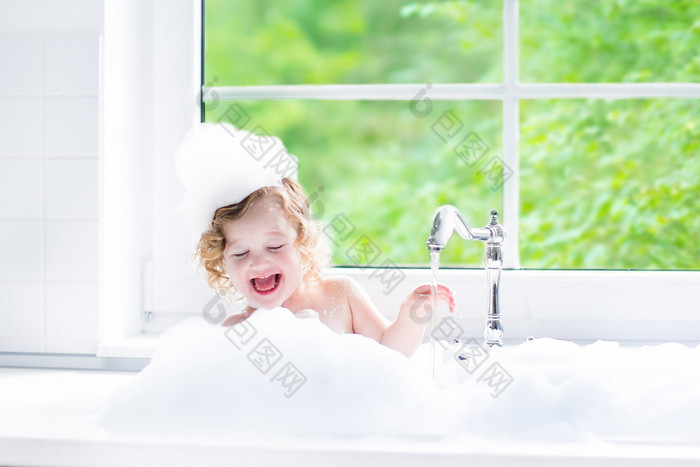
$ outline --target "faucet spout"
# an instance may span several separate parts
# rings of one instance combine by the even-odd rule
[[[454,206],[444,205],[437,209],[434,217],[430,234],[426,243],[430,252],[442,252],[455,231],[466,240],[476,240],[484,242],[486,246],[484,261],[488,288],[488,305],[484,335],[486,345],[491,346],[495,345],[502,346],[503,342],[503,331],[501,321],[499,295],[500,274],[502,269],[502,243],[506,234],[504,229],[498,222],[498,211],[494,210],[490,212],[491,218],[489,224],[482,228],[470,228],[459,211]]]
[[[491,232],[486,228],[482,228],[470,229],[460,212],[454,206],[448,205],[444,205],[437,209],[434,217],[430,235],[427,241],[428,250],[432,252],[436,251],[438,252],[442,251],[455,231],[463,238],[467,240],[473,240],[488,241],[491,237]]]

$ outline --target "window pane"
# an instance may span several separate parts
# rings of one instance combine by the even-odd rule
[[[700,202],[700,119],[697,100],[669,99],[615,100],[563,100],[523,101],[521,108],[521,208],[520,243],[522,267],[529,268],[652,269],[700,269],[700,248],[698,242]]]
[[[378,1],[336,0],[205,0],[205,83],[218,86],[233,85],[325,84],[493,82],[501,81],[502,68],[501,2],[486,0],[451,2],[435,1],[387,0]]]
[[[586,0],[520,0],[520,60],[521,82],[698,82],[700,78],[700,60],[697,55],[700,42],[700,2],[693,0],[590,1]]]
[[[299,179],[311,200],[313,215],[329,225],[327,232],[335,234],[334,263],[341,265],[355,266],[362,263],[380,266],[388,260],[395,264],[424,266],[430,263],[426,243],[435,209],[442,204],[453,204],[462,210],[468,221],[480,228],[488,223],[490,209],[502,209],[501,174],[501,104],[494,101],[432,101],[432,107],[416,107],[416,101],[338,101],[290,100],[271,101],[213,102],[207,108],[207,121],[228,121],[255,133],[280,136],[289,152],[299,158]],[[483,244],[476,242],[458,241],[454,239],[440,258],[443,264],[483,266]],[[365,261],[357,261],[356,246],[368,240],[375,254]]]

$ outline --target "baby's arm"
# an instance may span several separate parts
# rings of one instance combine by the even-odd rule
[[[431,321],[431,284],[422,284],[413,290],[402,304],[397,318],[384,332],[381,343],[400,351],[410,357],[421,343],[426,325]],[[455,303],[452,291],[444,285],[439,284],[437,293],[438,297],[437,304],[448,303],[450,313],[454,313]]]
[[[401,306],[398,317],[392,324],[379,313],[364,289],[355,281],[347,278],[345,290],[352,316],[353,332],[367,336],[410,357],[420,344],[426,325],[430,320],[430,284],[424,284],[417,287],[411,292]],[[438,285],[438,303],[448,303],[451,312],[454,311],[455,304],[453,295],[450,289],[443,285]]]

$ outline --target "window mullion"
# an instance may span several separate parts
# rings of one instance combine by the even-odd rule
[[[355,84],[333,85],[291,85],[269,86],[206,86],[202,88],[203,102],[210,103],[222,101],[292,99],[351,100],[412,100],[420,93],[425,91],[426,83],[415,84],[382,84],[360,85]],[[495,100],[502,99],[505,94],[505,86],[501,84],[487,84],[462,83],[458,84],[431,84],[429,98],[439,100]]]
[[[504,242],[504,268],[519,268],[519,248],[518,241],[519,219],[519,102],[516,90],[519,82],[518,31],[518,0],[504,0],[504,19],[503,23],[504,37],[504,80],[506,92],[503,101],[503,205],[502,222],[508,234]]]
[[[529,83],[523,84],[519,83],[516,88],[517,96],[522,99],[608,99],[674,98],[696,99],[700,97],[700,84],[696,83]]]

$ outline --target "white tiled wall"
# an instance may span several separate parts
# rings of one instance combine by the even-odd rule
[[[103,0],[32,0],[24,2],[4,2],[0,1],[0,351],[95,353],[97,343],[98,287],[98,121],[99,53],[103,6]]]

